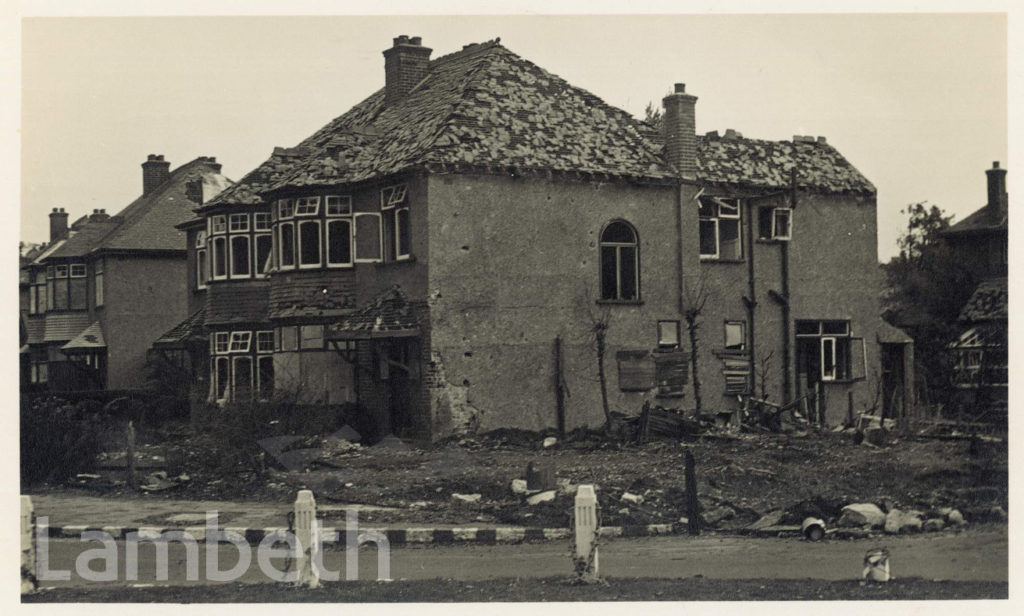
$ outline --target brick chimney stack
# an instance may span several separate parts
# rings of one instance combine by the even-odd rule
[[[677,83],[674,88],[674,92],[663,98],[664,117],[663,124],[664,154],[666,161],[677,169],[682,177],[688,179],[696,179],[696,159],[695,104],[698,97],[685,93],[685,84]]]
[[[110,215],[106,213],[105,209],[94,209],[92,213],[88,217],[89,222],[100,222],[105,221],[110,219]]]
[[[158,155],[150,154],[146,162],[142,163],[143,173],[143,195],[148,194],[169,179],[170,175],[169,170],[170,162],[164,160],[164,155]]]
[[[69,214],[64,211],[64,208],[54,208],[49,215],[50,233],[49,235],[51,244],[67,236],[68,230],[68,224]]]
[[[427,75],[431,49],[421,45],[421,37],[409,37],[405,34],[393,39],[393,47],[384,51],[385,63],[385,106],[388,107],[402,99]]]
[[[1007,214],[1008,208],[1008,197],[1006,189],[1006,170],[1000,168],[1000,162],[994,161],[991,169],[986,170],[988,199],[987,204],[993,218],[1000,219]]]

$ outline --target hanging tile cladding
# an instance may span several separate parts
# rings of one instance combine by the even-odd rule
[[[351,314],[341,317],[332,328],[332,332],[359,333],[385,333],[391,331],[401,331],[418,329],[419,325],[415,310],[398,287],[391,287],[373,299],[364,307]]]
[[[267,280],[239,282],[212,282],[208,285],[205,323],[207,326],[240,323],[257,323],[266,322],[269,299],[269,284]]]
[[[327,316],[339,314],[356,308],[356,275],[353,269],[344,270],[293,272],[274,274],[269,300],[270,318],[276,319]]]
[[[821,141],[771,141],[734,137],[720,137],[698,136],[698,178],[704,182],[728,184],[775,189],[789,188],[791,170],[796,169],[797,187],[820,192],[875,194],[875,187],[832,146]]]

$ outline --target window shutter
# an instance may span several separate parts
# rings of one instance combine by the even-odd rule
[[[866,369],[867,365],[864,338],[856,337],[850,338],[850,378],[854,380],[862,380],[866,379]]]
[[[381,218],[379,213],[356,213],[355,218],[355,227],[356,247],[355,262],[373,262],[381,260],[382,247],[381,234]]]
[[[616,355],[619,374],[619,390],[624,391],[646,391],[655,387],[656,383],[656,369],[655,362],[648,351],[619,351]]]

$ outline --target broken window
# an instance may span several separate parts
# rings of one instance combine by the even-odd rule
[[[384,214],[384,232],[388,245],[388,260],[403,260],[409,258],[409,240],[410,236],[407,191],[406,184],[383,188],[381,192],[381,210]]]
[[[293,216],[294,212],[295,203],[293,199],[280,199],[278,202],[278,218],[279,220],[291,218]]]
[[[249,235],[238,235],[230,237],[231,245],[231,273],[232,277],[248,277],[250,273]]]
[[[705,196],[699,199],[699,253],[701,258],[707,260],[738,260],[743,258],[741,238],[741,226],[739,200]]]
[[[356,213],[354,217],[355,221],[355,241],[356,247],[355,262],[381,262],[381,239],[381,215],[376,213]]]
[[[319,212],[320,196],[313,196],[311,197],[303,197],[296,200],[294,214],[296,216],[302,216],[315,215]]]
[[[211,220],[211,234],[221,234],[226,232],[226,217],[222,215],[213,216]]]
[[[726,321],[724,325],[725,341],[725,349],[731,351],[744,351],[746,348],[745,325],[745,321]]]
[[[327,244],[328,248],[327,261],[328,266],[346,266],[352,264],[352,252],[351,221],[347,219],[339,219],[327,221]]]
[[[232,353],[239,352],[249,352],[251,343],[252,332],[248,331],[237,331],[231,332],[230,339],[230,345],[228,351]]]
[[[272,244],[272,234],[259,234],[255,236],[255,266],[257,275],[265,275],[269,270],[271,266]]]
[[[299,267],[317,267],[321,265],[320,230],[320,223],[317,219],[316,220],[303,221],[298,224],[299,236]]]
[[[665,349],[677,348],[680,342],[679,335],[679,321],[675,320],[658,321],[658,347]]]
[[[611,222],[602,232],[600,246],[601,300],[633,301],[638,299],[638,287],[639,275],[637,234],[631,225],[623,221]]]
[[[863,338],[851,336],[849,320],[797,320],[796,325],[796,336],[798,340],[798,354],[805,355],[804,359],[798,358],[798,364],[817,373],[812,376],[825,382],[858,380],[866,378],[866,351]],[[805,357],[813,353],[818,357]]]
[[[278,262],[281,268],[293,268],[295,264],[294,229],[293,223],[281,223],[279,226],[279,240],[278,244],[280,251]]]

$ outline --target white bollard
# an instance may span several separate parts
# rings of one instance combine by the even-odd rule
[[[576,549],[575,558],[578,563],[584,563],[580,572],[581,577],[585,579],[597,579],[599,574],[598,551],[594,544],[598,530],[596,494],[592,485],[580,485],[576,493],[574,514],[575,522],[575,543]]]
[[[315,588],[319,586],[319,572],[314,563],[320,561],[317,553],[319,549],[319,531],[316,516],[316,505],[312,490],[300,490],[294,505],[295,532],[300,554],[296,560],[296,569],[298,573],[296,584]]]
[[[21,594],[32,593],[36,588],[36,550],[34,508],[30,496],[22,496],[21,497],[21,550],[22,554],[21,563],[22,574],[21,589]]]

